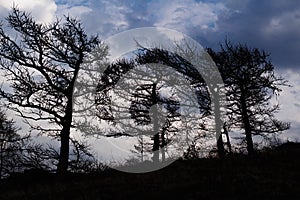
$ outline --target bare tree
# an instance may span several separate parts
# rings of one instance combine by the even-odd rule
[[[223,125],[222,120],[221,107],[224,107],[224,91],[224,86],[220,82],[218,75],[214,70],[214,66],[211,65],[212,61],[208,54],[205,51],[200,54],[196,50],[195,48],[185,41],[183,45],[178,44],[177,47],[176,53],[171,53],[165,50],[157,48],[151,49],[144,49],[145,53],[138,55],[138,63],[143,64],[148,62],[157,63],[161,63],[172,67],[186,77],[186,79],[190,81],[190,85],[194,90],[197,96],[198,110],[203,114],[200,118],[207,120],[212,117],[214,118],[214,127],[208,130],[213,130],[217,137],[217,143],[218,155],[222,158],[225,154],[223,141],[221,135],[221,130]],[[204,67],[201,72],[197,71],[194,65],[185,59],[191,57],[195,61],[205,63],[201,66]],[[205,122],[202,120],[203,125],[202,132],[208,128],[204,126]],[[191,95],[186,93],[186,96],[188,97]]]
[[[130,151],[133,152],[131,153],[137,154],[140,161],[143,162],[146,160],[144,159],[148,156],[146,154],[150,152],[152,152],[152,148],[153,144],[151,142],[147,141],[147,138],[145,136],[141,135],[142,136],[138,136],[138,140],[137,144],[134,145],[134,149]]]
[[[179,107],[179,102],[175,100],[165,97],[159,93],[159,89],[163,87],[163,85],[160,86],[156,83],[152,83],[139,86],[136,91],[133,95],[133,99],[129,110],[133,119],[134,119],[137,124],[146,124],[153,123],[153,138],[152,136],[153,144],[153,149],[152,147],[153,155],[152,159],[156,162],[160,161],[159,160],[159,151],[161,149],[162,161],[165,161],[165,151],[169,141],[166,137],[172,133],[176,133],[177,129],[174,125],[175,121],[180,121],[180,113],[178,113]],[[160,116],[160,112],[158,111],[157,104],[163,105],[168,112],[165,120]],[[159,123],[163,123],[161,127],[160,127]],[[152,109],[151,116],[150,113],[151,108]]]
[[[59,161],[57,169],[58,173],[63,174],[67,171],[68,167],[70,135],[70,130],[72,126],[73,107],[73,93],[75,81],[86,55],[94,49],[100,42],[96,36],[88,37],[79,21],[68,16],[63,19],[58,19],[54,22],[46,25],[37,23],[30,15],[14,7],[12,11],[6,19],[8,25],[17,36],[12,36],[2,24],[0,28],[0,66],[3,71],[7,82],[3,86],[0,91],[1,96],[8,102],[7,106],[11,109],[19,113],[26,121],[30,125],[32,130],[36,130],[40,133],[45,133],[60,140],[60,146]]]
[[[133,132],[128,132],[124,129],[119,129],[108,136],[119,136],[123,135],[136,136],[135,127],[141,134],[148,132],[147,125],[152,124],[151,128],[153,135],[153,161],[157,162],[159,159],[159,150],[160,148],[163,161],[165,158],[165,148],[167,144],[177,145],[183,153],[182,149],[191,138],[191,132],[199,135],[207,132],[207,128],[200,121],[211,114],[211,102],[207,86],[200,74],[190,63],[177,54],[158,48],[150,49],[141,48],[135,58],[131,60],[123,59],[111,64],[104,72],[100,80],[97,91],[98,117],[102,120],[108,121],[110,124],[109,128],[121,124],[116,122],[117,117],[115,115],[123,112],[130,113],[129,118],[127,115],[127,128],[129,125]],[[157,115],[150,115],[159,112],[155,111],[160,103],[168,112],[168,116],[162,126],[155,122],[161,123]],[[176,121],[180,121],[180,112],[186,114],[190,121],[185,124],[185,122],[178,123],[174,125]],[[180,130],[186,132],[186,135],[175,134]],[[136,128],[140,126],[146,126],[145,131]],[[112,100],[113,95],[116,95],[118,101],[114,102]],[[129,124],[129,119],[134,119],[134,123]],[[121,104],[125,101],[129,101],[129,105]],[[169,70],[165,66],[169,66],[173,70]],[[117,108],[125,108],[121,112]],[[127,88],[133,89],[129,93]],[[114,94],[117,88],[121,89]],[[161,87],[165,92],[160,92]],[[178,93],[182,98],[177,98]],[[176,139],[171,136],[177,135]],[[171,86],[167,85],[171,81]],[[193,99],[193,104],[188,104],[192,101]],[[185,80],[181,82],[181,78]],[[170,98],[174,95],[175,98]],[[127,83],[123,81],[126,79]],[[147,69],[149,73],[146,73]],[[167,96],[162,95],[163,93]]]
[[[268,59],[268,55],[264,51],[260,51],[256,48],[252,49],[246,46],[241,44],[234,46],[227,40],[224,45],[221,45],[221,52],[215,52],[211,49],[207,50],[215,62],[222,76],[225,86],[228,105],[227,106],[227,115],[228,119],[227,123],[229,127],[238,128],[242,128],[246,137],[248,155],[254,154],[254,149],[252,135],[259,135],[263,137],[268,137],[269,134],[276,134],[289,128],[289,123],[280,121],[275,118],[274,114],[279,108],[278,104],[276,105],[271,105],[270,101],[274,94],[278,96],[281,91],[281,86],[288,86],[286,80],[279,76],[275,75],[274,71],[274,67]]]

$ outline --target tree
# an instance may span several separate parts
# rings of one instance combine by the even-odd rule
[[[79,21],[68,16],[47,25],[37,23],[30,15],[14,7],[6,19],[9,27],[13,30],[17,37],[11,37],[2,24],[0,27],[0,66],[7,80],[8,85],[3,86],[0,91],[0,95],[8,102],[7,106],[21,115],[31,127],[31,129],[41,133],[45,133],[60,140],[60,151],[57,172],[63,174],[67,171],[68,166],[70,135],[70,130],[72,126],[73,107],[73,92],[76,78],[86,55],[94,49],[100,42],[97,36],[88,37]],[[42,121],[48,122],[44,127]],[[10,90],[5,89],[6,86],[10,86]],[[49,127],[49,123],[54,126]]]
[[[134,149],[130,151],[133,153],[138,155],[137,156],[142,163],[143,161],[144,163],[146,156],[147,158],[146,153],[152,152],[152,147],[150,146],[154,146],[151,143],[146,140],[148,138],[146,138],[142,135],[138,137],[138,141],[137,144],[134,145]]]
[[[98,117],[103,120],[110,121],[109,128],[122,123],[114,123],[116,119],[126,119],[126,117],[116,117],[116,115],[123,112],[130,115],[127,119],[134,119],[134,123],[128,122],[126,129],[129,125],[132,130],[119,129],[110,135],[119,136],[123,135],[134,136],[137,134],[145,133],[150,130],[141,131],[140,125],[147,128],[148,124],[152,125],[153,137],[153,161],[158,162],[160,148],[163,161],[165,157],[164,147],[168,144],[172,144],[175,148],[183,153],[184,147],[188,146],[187,143],[190,142],[201,135],[206,137],[208,131],[203,122],[207,116],[211,114],[211,101],[207,85],[199,73],[192,64],[178,54],[157,48],[150,49],[140,48],[136,56],[130,60],[122,59],[111,64],[104,72],[100,80],[97,90]],[[157,113],[157,104],[163,106],[168,112],[166,120],[163,126],[159,126],[155,121],[160,121],[150,114]],[[187,121],[178,113],[180,107],[180,113],[185,113],[186,118],[190,118]],[[138,151],[143,154],[143,145],[139,144]],[[179,130],[184,131],[184,135],[176,134]],[[132,131],[137,127],[139,127],[139,133]],[[129,106],[124,104],[125,100],[129,102]],[[174,71],[171,71],[165,66],[169,66]],[[175,97],[180,93],[180,98]],[[113,96],[116,101],[111,101]],[[167,83],[171,82],[171,88]],[[156,127],[162,127],[158,131]],[[186,81],[181,81],[181,77]],[[130,93],[128,88],[131,88]],[[162,87],[162,92],[159,91]],[[170,98],[174,95],[175,98]],[[193,100],[192,104],[189,103]]]
[[[71,139],[72,145],[72,153],[70,154],[70,158],[69,167],[71,172],[81,173],[84,172],[91,172],[97,168],[98,167],[101,165],[97,166],[98,165],[97,161],[93,155],[89,145],[85,142],[81,142],[73,139]]]
[[[190,81],[190,85],[194,90],[197,96],[198,109],[204,115],[198,116],[200,125],[202,134],[198,135],[204,135],[208,138],[206,133],[204,132],[213,130],[216,135],[220,135],[217,139],[217,144],[218,154],[221,158],[225,153],[225,151],[221,135],[222,121],[221,108],[223,105],[224,97],[223,86],[218,75],[214,70],[214,67],[210,64],[212,63],[211,59],[206,52],[202,53],[197,52],[194,47],[190,45],[186,40],[182,45],[178,44],[177,47],[176,53],[171,53],[165,50],[157,48],[151,49],[144,49],[145,53],[139,55],[137,59],[139,64],[143,64],[148,62],[157,63],[161,63],[173,67],[177,71],[184,75],[186,79]],[[199,63],[204,63],[200,65],[202,69],[199,73],[193,64],[183,58],[192,58]],[[207,120],[212,120],[211,117],[214,117],[213,127],[208,129],[205,124]],[[193,142],[188,146],[192,146],[196,143],[195,139],[202,138],[198,136],[194,136],[192,140],[188,139]],[[186,97],[189,98],[190,94],[185,93]]]
[[[244,45],[239,44],[235,46],[228,41],[226,41],[224,45],[221,45],[221,51],[215,53],[212,49],[208,49],[208,52],[215,62],[220,72],[225,84],[226,94],[228,104],[227,107],[228,126],[234,128],[242,128],[246,137],[248,155],[254,154],[254,149],[252,135],[259,135],[265,137],[269,134],[274,134],[285,130],[289,128],[289,123],[278,121],[273,114],[279,109],[279,105],[272,105],[270,101],[273,96],[278,95],[281,91],[281,86],[287,86],[287,81],[274,73],[274,67],[268,58],[269,56],[264,51],[260,51],[256,48],[252,49]]]
[[[213,130],[217,136],[217,147],[219,156],[223,157],[225,153],[223,142],[221,135],[222,121],[221,107],[223,107],[225,98],[221,77],[214,71],[215,67],[211,65],[213,63],[208,54],[204,51],[200,53],[188,42],[185,39],[183,44],[178,44],[175,54],[159,48],[149,49],[143,49],[144,53],[139,54],[137,60],[139,64],[152,63],[161,63],[165,65],[171,66],[188,80],[190,81],[190,86],[194,89],[197,96],[198,109],[204,115],[198,116],[202,127],[201,130],[203,132],[207,129],[204,125],[206,120],[212,120],[208,118],[214,117],[214,125]],[[192,59],[194,62],[201,63],[201,72],[199,73],[193,64],[184,58]],[[189,99],[190,94],[184,93]],[[193,145],[194,141],[191,145]]]
[[[153,123],[153,149],[152,147],[153,155],[153,161],[158,162],[159,160],[159,149],[161,149],[162,161],[165,161],[165,149],[169,142],[166,138],[172,131],[173,133],[177,131],[177,128],[173,125],[176,121],[180,121],[180,113],[178,112],[179,108],[179,102],[170,98],[165,97],[159,93],[159,89],[163,87],[163,85],[158,85],[158,83],[152,83],[150,84],[145,84],[138,87],[136,91],[133,95],[134,99],[132,100],[131,105],[129,109],[131,116],[135,121],[137,125]],[[168,112],[165,121],[160,113],[158,109],[158,105],[163,105]],[[151,117],[149,112],[152,109]],[[163,123],[160,128],[160,123]]]
[[[19,172],[23,171],[27,169],[46,169],[51,168],[47,164],[48,156],[46,160],[43,155],[46,155],[46,151],[39,145],[35,144],[31,142],[31,138],[29,134],[22,136],[18,133],[19,128],[16,127],[14,121],[7,118],[7,117],[3,110],[0,110],[0,179],[8,176],[15,172]]]
[[[7,176],[12,172],[13,172],[19,168],[20,158],[19,156],[20,150],[23,145],[23,140],[27,140],[28,136],[21,137],[17,132],[18,128],[14,126],[14,121],[10,120],[8,120],[6,116],[2,110],[0,112],[0,179]]]

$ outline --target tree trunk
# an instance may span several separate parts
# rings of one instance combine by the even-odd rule
[[[72,112],[73,114],[72,105],[72,100],[70,97],[68,100],[65,117],[64,118],[63,128],[60,135],[61,143],[60,149],[59,162],[57,168],[57,173],[61,175],[65,175],[67,173],[69,156],[69,147],[70,135],[70,131],[72,120]]]
[[[165,147],[166,146],[165,142],[166,144],[165,139],[165,135],[163,131],[161,134],[161,147],[162,161],[163,163],[165,160]]]
[[[231,154],[232,152],[231,144],[228,132],[227,128],[225,122],[223,128],[224,129],[224,133],[226,137],[226,141],[227,139],[226,144],[228,148],[229,153]]]
[[[248,155],[252,155],[254,154],[254,150],[252,136],[250,123],[248,114],[247,110],[246,101],[245,99],[243,90],[241,91],[241,95],[240,102],[241,100],[242,117],[243,122],[245,131],[247,145],[247,149]]]
[[[155,134],[153,140],[154,140],[153,145],[152,152],[153,150],[153,156],[152,158],[153,162],[159,162],[159,134],[157,134],[159,133]]]
[[[144,143],[143,136],[141,136],[141,162],[144,162]]]
[[[217,144],[218,156],[221,158],[223,158],[225,155],[224,145],[223,140],[221,135],[217,140]]]
[[[59,161],[57,169],[57,173],[61,175],[62,175],[66,174],[68,168],[69,150],[69,135],[67,129],[68,128],[64,128],[62,132],[61,133],[61,143],[60,150]]]
[[[1,141],[0,142],[1,142],[0,145],[0,179],[2,179],[2,175],[3,165],[3,149],[5,148],[1,148],[5,145],[3,145],[4,141],[5,140]]]
[[[222,126],[221,116],[220,112],[220,100],[219,93],[219,89],[218,87],[216,91],[215,92],[213,88],[212,91],[212,98],[214,105],[215,123],[216,139],[217,141],[218,155],[220,158],[224,157],[225,154],[224,145],[221,132]]]
[[[153,110],[153,133],[155,134],[153,140],[153,146],[152,150],[153,152],[153,156],[152,158],[153,162],[159,162],[159,129],[158,114],[157,101],[156,88],[157,84],[155,83],[154,82],[152,89],[151,97],[153,104],[152,108]]]

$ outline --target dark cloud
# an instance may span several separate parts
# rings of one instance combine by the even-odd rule
[[[203,46],[207,47],[218,48],[219,43],[222,42],[227,38],[234,43],[246,43],[250,46],[260,48],[271,54],[271,60],[274,64],[282,69],[289,68],[300,69],[300,5],[299,1],[291,0],[246,0],[242,1],[236,0],[170,0],[163,1],[157,0],[136,1],[126,0],[76,0],[72,1],[60,0],[56,0],[59,15],[70,13],[81,19],[88,32],[95,34],[101,34],[103,38],[128,29],[153,26],[160,26],[181,31],[200,42]],[[0,16],[2,20],[7,14],[7,9],[0,5]],[[33,9],[33,13],[45,13],[46,10],[33,8],[27,7]],[[45,0],[42,2],[53,2],[50,0]]]
[[[277,0],[273,1],[265,0],[247,0],[243,1],[231,0],[219,1],[215,0],[197,1],[192,0],[180,1],[160,1],[156,0],[148,1],[111,1],[108,3],[102,3],[106,1],[93,1],[94,12],[93,15],[97,16],[93,23],[101,21],[103,33],[114,33],[133,28],[149,26],[161,26],[181,31],[197,40],[204,46],[216,48],[226,37],[234,42],[246,43],[250,46],[257,47],[266,51],[271,54],[271,59],[274,64],[282,68],[300,68],[300,2],[292,0]],[[224,8],[220,7],[224,4]],[[121,23],[122,19],[124,23]]]
[[[58,5],[57,14],[61,15],[70,13],[81,19],[88,32],[102,35],[104,38],[111,35],[128,29],[152,26],[160,26],[181,31],[199,41],[203,46],[217,48],[219,43],[224,41],[226,37],[233,42],[247,43],[250,46],[259,48],[265,50],[271,54],[271,59],[273,63],[282,68],[292,68],[296,69],[300,68],[300,5],[299,1],[293,0],[245,0],[241,1],[237,0],[150,0],[141,1],[123,0],[75,0],[71,1],[63,0],[57,0],[54,2]],[[33,9],[33,13],[42,14],[47,13],[46,6],[42,3],[40,7],[28,6],[28,10]],[[0,8],[0,16],[2,20],[7,14],[7,8],[3,7],[4,3]],[[53,2],[50,0],[45,0],[42,2]],[[39,9],[42,5],[46,9]]]
[[[274,1],[262,0],[251,0],[242,5],[236,1],[228,1],[226,5],[227,5],[230,11],[224,16],[220,17],[217,23],[219,27],[218,32],[212,32],[208,38],[211,44],[216,45],[219,41],[223,41],[226,37],[234,42],[246,43],[250,46],[260,48],[265,50],[271,54],[271,60],[277,65],[283,68],[300,68],[300,8],[300,4],[298,1],[288,0],[278,0]]]

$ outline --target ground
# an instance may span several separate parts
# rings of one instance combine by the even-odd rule
[[[0,183],[0,199],[41,199],[45,200],[49,199],[70,199],[74,200],[85,199],[153,199],[182,199],[186,200],[201,199],[281,199],[300,199],[300,144],[292,143],[288,143],[274,149],[265,151],[253,157],[248,157],[244,155],[233,155],[223,159],[209,158],[211,159],[185,160],[180,160],[161,170],[149,173],[141,174],[133,174],[125,173],[113,170],[105,170],[104,172],[96,174],[70,174],[65,178],[57,177],[53,174],[44,173],[32,175],[21,175],[13,177]]]

